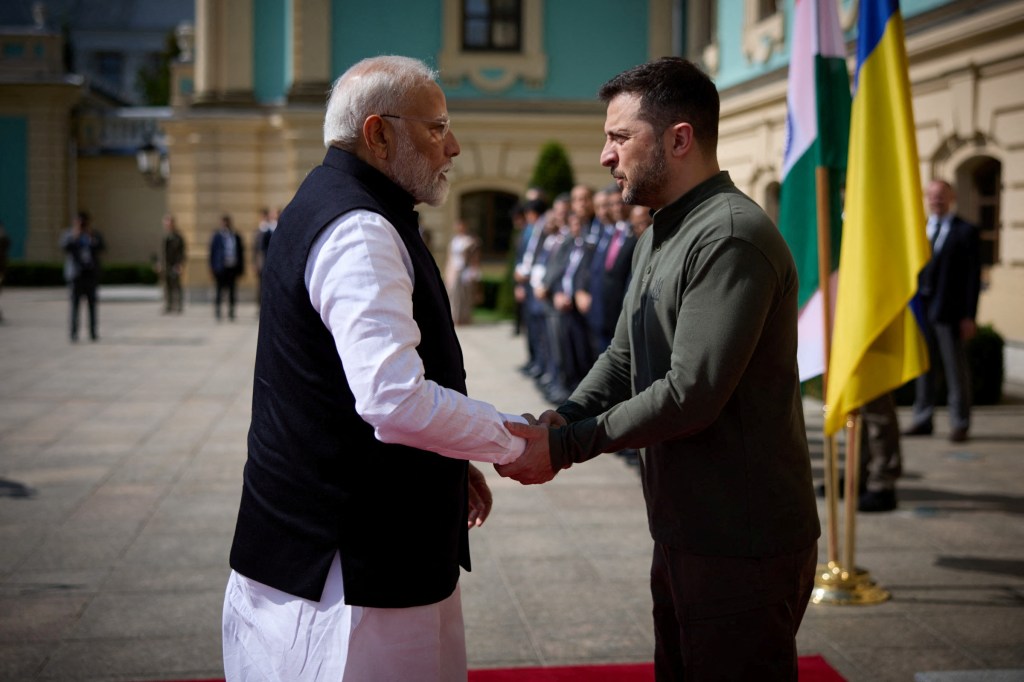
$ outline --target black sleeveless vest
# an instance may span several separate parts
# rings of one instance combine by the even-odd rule
[[[319,601],[334,552],[340,551],[346,604],[395,608],[436,603],[453,593],[461,567],[470,568],[467,532],[467,463],[423,450],[376,441],[371,427],[359,417],[332,337],[311,304],[303,278],[311,245],[327,225],[347,211],[363,208],[385,216],[396,228],[409,253],[414,269],[413,316],[423,336],[417,350],[424,364],[426,378],[465,394],[464,363],[440,272],[419,234],[413,197],[352,154],[331,147],[322,164],[309,174],[280,218],[264,267],[251,422],[241,502],[230,558],[231,567],[244,576],[296,596]]]

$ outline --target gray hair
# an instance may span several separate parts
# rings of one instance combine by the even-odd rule
[[[404,101],[411,91],[437,81],[438,73],[420,60],[401,56],[379,56],[362,60],[351,67],[334,82],[328,101],[324,124],[324,147],[336,146],[348,151],[355,149],[362,134],[362,126],[368,116],[375,114],[399,114]]]

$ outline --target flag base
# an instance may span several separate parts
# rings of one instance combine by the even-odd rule
[[[881,603],[891,598],[891,594],[877,585],[866,570],[855,568],[851,571],[844,570],[836,561],[818,567],[811,601],[816,604],[851,605],[868,605]]]

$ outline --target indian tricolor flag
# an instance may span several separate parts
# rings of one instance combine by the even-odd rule
[[[825,433],[831,435],[840,429],[848,414],[874,398],[902,385],[928,369],[928,352],[909,305],[917,289],[918,275],[931,256],[926,233],[903,23],[897,0],[861,0],[859,7],[856,74],[851,123],[845,218],[826,398]]]
[[[798,268],[800,310],[798,360],[801,381],[821,375],[825,367],[824,313],[819,272],[819,244],[817,227],[816,168],[828,169],[831,222],[830,229],[829,270],[833,275],[838,262],[842,215],[841,190],[846,166],[850,113],[850,89],[845,57],[845,47],[834,0],[796,0],[788,85],[787,133],[780,194],[779,228],[793,253]]]

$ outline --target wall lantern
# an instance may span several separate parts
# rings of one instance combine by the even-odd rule
[[[164,185],[170,174],[169,157],[165,151],[153,144],[152,140],[148,140],[145,144],[137,150],[136,155],[137,166],[149,186],[158,187]]]

